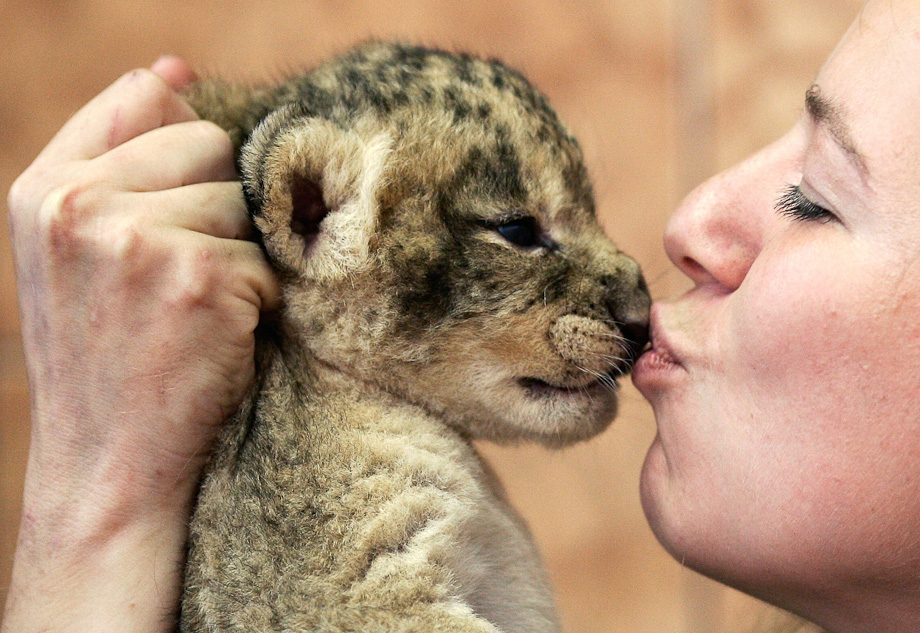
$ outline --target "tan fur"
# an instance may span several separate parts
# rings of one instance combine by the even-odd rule
[[[518,74],[497,62],[394,44],[369,44],[271,89],[203,84],[189,98],[200,113],[229,129],[241,147],[240,167],[248,202],[270,260],[283,278],[285,306],[275,320],[262,326],[257,337],[257,382],[223,434],[201,490],[193,519],[181,624],[183,631],[433,631],[531,633],[559,631],[548,582],[526,528],[469,442],[477,438],[561,446],[591,437],[606,427],[616,410],[615,378],[626,372],[644,342],[649,298],[637,266],[605,238],[595,219],[591,189],[578,147],[539,94]]]

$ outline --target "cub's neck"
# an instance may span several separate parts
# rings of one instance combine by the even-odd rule
[[[387,390],[370,380],[356,376],[344,368],[320,358],[293,336],[276,328],[261,330],[256,337],[256,380],[241,410],[244,425],[267,425],[280,431],[287,426],[308,424],[319,432],[328,425],[327,435],[336,435],[336,425],[365,424],[369,418],[380,420],[381,428],[401,428],[402,423],[392,423],[395,418],[412,419],[412,424],[424,426],[439,435],[448,435],[471,447],[473,441],[464,431],[451,425],[440,415]],[[337,418],[334,422],[329,420],[330,416]]]

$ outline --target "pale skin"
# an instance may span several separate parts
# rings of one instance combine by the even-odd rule
[[[672,261],[695,283],[690,292],[653,308],[654,351],[641,360],[634,381],[653,406],[660,431],[647,457],[642,478],[643,504],[653,529],[668,551],[691,567],[800,614],[835,632],[920,631],[920,342],[920,75],[920,1],[878,0],[870,1],[816,78],[801,119],[787,135],[738,166],[702,185],[675,213],[666,232],[665,247]]]
[[[4,633],[43,631],[166,631],[174,628],[190,503],[209,448],[224,416],[236,406],[253,374],[254,331],[261,312],[278,304],[279,288],[257,245],[244,239],[251,231],[234,166],[231,141],[222,130],[199,119],[177,92],[195,79],[185,62],[165,57],[150,69],[128,73],[76,114],[11,188],[9,203],[23,336],[32,403],[32,436],[26,476],[20,534],[3,625]]]
[[[694,282],[693,290],[653,308],[654,350],[641,359],[634,380],[654,409],[660,429],[642,471],[642,501],[654,531],[670,553],[691,567],[793,611],[837,633],[920,631],[920,432],[920,176],[920,1],[872,0],[818,75],[803,116],[787,136],[701,187],[675,212],[664,241],[669,257]],[[167,124],[195,119],[177,96],[144,72],[109,89],[144,95],[116,117],[104,94],[69,123],[13,189],[11,207],[36,432],[30,456],[23,528],[3,633],[98,628],[145,631],[169,629],[178,596],[178,570],[189,500],[216,423],[233,405],[251,373],[251,333],[261,309],[275,301],[277,289],[263,262],[241,238],[248,231],[226,143],[214,130],[198,130],[208,139],[178,145],[186,160],[164,165],[149,148],[171,143]],[[97,226],[123,214],[142,223],[142,240],[88,240]],[[63,232],[53,229],[75,183],[97,193]],[[191,78],[187,68],[174,59],[153,67],[175,89]],[[176,184],[217,182],[204,204]],[[201,273],[210,282],[193,292],[182,284]],[[125,376],[113,394],[98,377]],[[223,147],[208,159],[195,144]],[[106,162],[114,147],[132,155]],[[188,261],[190,242],[199,245],[194,265]],[[100,300],[112,301],[111,309],[92,311]],[[207,365],[187,362],[206,351]]]

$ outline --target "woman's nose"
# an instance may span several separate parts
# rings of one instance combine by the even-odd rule
[[[800,168],[796,167],[796,135],[790,134],[731,169],[710,179],[690,194],[673,215],[666,229],[664,241],[665,249],[672,262],[698,286],[717,284],[731,293],[740,286],[762,248],[768,224],[776,215],[774,209],[776,197],[790,181],[800,177]]]
[[[688,196],[672,217],[667,226],[664,241],[665,249],[672,262],[698,286],[716,284],[730,291],[736,290],[744,279],[759,250],[759,245],[753,220],[743,201],[728,195],[732,187],[733,172],[727,172],[709,180]]]

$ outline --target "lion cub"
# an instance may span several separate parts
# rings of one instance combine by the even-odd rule
[[[225,127],[241,147],[239,166],[248,203],[268,256],[283,281],[285,306],[257,335],[257,381],[224,432],[201,489],[192,523],[181,620],[182,631],[478,632],[539,633],[559,630],[547,578],[529,534],[470,440],[535,441],[554,448],[591,437],[605,428],[616,411],[616,378],[626,373],[645,342],[649,297],[638,267],[605,237],[596,220],[591,188],[579,147],[538,92],[521,75],[496,62],[415,47],[374,42],[271,89],[201,83],[189,98],[201,115]]]

